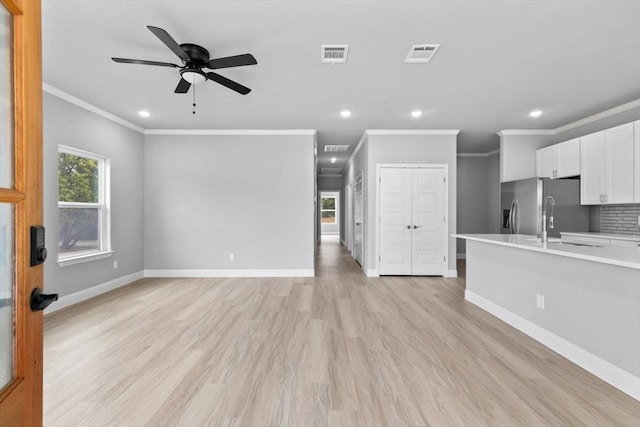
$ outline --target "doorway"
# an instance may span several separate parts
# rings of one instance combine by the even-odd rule
[[[380,275],[423,275],[444,276],[446,272],[447,236],[447,169],[445,165],[395,165],[393,166],[378,167],[378,199],[377,208],[379,221],[377,225],[378,249],[378,267]]]
[[[340,191],[320,191],[320,217],[321,237],[323,238],[329,236],[340,236]]]

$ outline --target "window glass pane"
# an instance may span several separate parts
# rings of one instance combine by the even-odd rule
[[[335,211],[322,211],[322,218],[321,222],[324,224],[335,224]]]
[[[84,255],[100,251],[99,237],[100,223],[100,209],[96,208],[59,208],[59,229],[58,250],[59,258]]]
[[[13,87],[12,64],[12,18],[8,11],[0,3],[0,187],[7,188],[13,188],[14,161],[13,150]]]
[[[98,203],[99,199],[99,169],[97,160],[87,158],[71,154],[58,152],[59,161],[58,166],[59,190],[59,201],[68,202]]]
[[[324,209],[335,209],[335,198],[333,197],[330,197],[326,198],[322,198],[321,201],[321,208]]]
[[[1,203],[0,206],[0,390],[6,386],[13,378],[14,338],[14,305],[13,301],[14,277],[14,217],[13,205],[6,203]]]

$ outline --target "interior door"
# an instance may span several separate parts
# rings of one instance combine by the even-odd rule
[[[0,426],[36,426],[42,424],[42,312],[33,312],[29,309],[31,290],[42,285],[42,266],[30,267],[29,246],[29,226],[42,224],[42,101],[40,1],[0,0]]]
[[[345,185],[345,212],[344,216],[345,220],[344,229],[345,234],[344,238],[346,247],[350,254],[352,251],[352,225],[353,221],[352,202],[352,193],[351,184]]]
[[[355,189],[354,194],[354,249],[356,261],[362,266],[364,265],[363,256],[363,229],[364,225],[363,206],[363,189],[362,172],[355,178],[354,185]]]
[[[379,273],[383,275],[412,275],[412,170],[403,168],[382,168],[380,175],[380,228],[379,232],[380,240],[380,250]]]
[[[412,196],[412,222],[411,245],[411,275],[444,275],[445,257],[445,223],[444,196],[445,174],[443,169],[413,169],[412,174],[413,181]]]
[[[446,263],[446,226],[445,203],[446,174],[443,168],[411,167],[389,167],[380,169],[379,196],[379,234],[380,238],[379,255],[379,275],[444,275]]]

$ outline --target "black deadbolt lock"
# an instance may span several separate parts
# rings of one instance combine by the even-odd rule
[[[47,251],[45,245],[45,228],[42,226],[31,226],[31,248],[30,265],[35,266],[41,264],[46,260],[47,256]]]

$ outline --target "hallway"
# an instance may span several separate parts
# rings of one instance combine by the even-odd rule
[[[427,426],[603,425],[634,426],[640,417],[640,404],[463,299],[464,279],[413,277],[367,278],[336,238],[323,240],[318,251],[315,278],[147,279],[45,317],[45,425],[50,426],[362,426]]]

